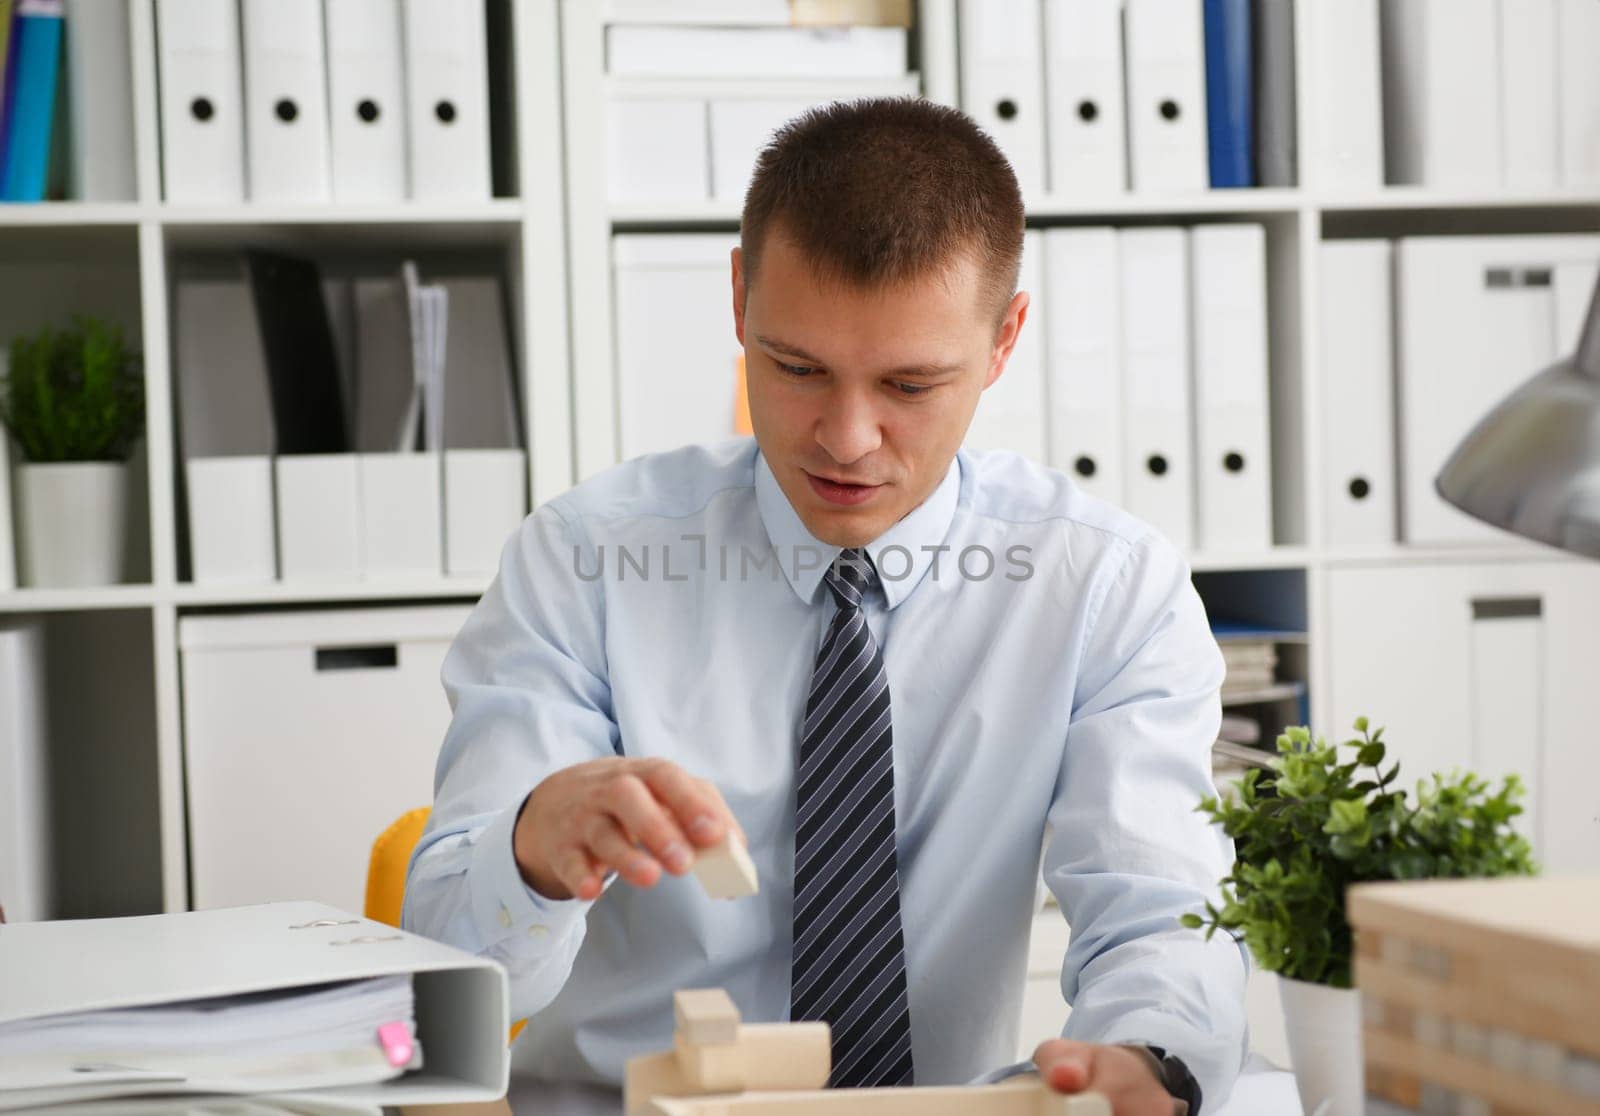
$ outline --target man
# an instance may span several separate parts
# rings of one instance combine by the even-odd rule
[[[499,575],[461,632],[442,673],[455,713],[438,765],[434,813],[409,869],[405,926],[501,960],[511,973],[513,1016],[530,1016],[518,1064],[548,1079],[619,1080],[626,1059],[668,1042],[676,988],[723,986],[750,1020],[824,1019],[833,1027],[833,1085],[962,1083],[1011,1060],[1039,860],[1073,930],[1063,969],[1068,1038],[1041,1042],[1033,1062],[1055,1088],[1107,1092],[1120,1116],[1162,1115],[1224,1100],[1242,1059],[1244,958],[1236,945],[1180,929],[1178,919],[1213,895],[1232,852],[1194,808],[1212,790],[1208,756],[1220,718],[1221,659],[1180,555],[1146,525],[1077,491],[1066,477],[1007,453],[957,453],[983,390],[1000,377],[1030,309],[1016,288],[1024,213],[1014,175],[994,144],[961,113],[920,101],[874,100],[816,110],[783,129],[758,161],[732,263],[733,323],[745,351],[753,439],[644,457],[603,473],[535,511],[505,550]],[[719,905],[681,875],[730,827],[746,838],[760,876],[760,896]]]

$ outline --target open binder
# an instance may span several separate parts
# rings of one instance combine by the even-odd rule
[[[424,1053],[421,1067],[377,1084],[335,1086],[301,1094],[276,1094],[375,1105],[420,1104],[493,1100],[505,1095],[509,1079],[507,978],[503,969],[491,960],[317,903],[296,901],[161,915],[0,925],[0,1025],[72,1012],[137,1007],[410,973],[415,997],[416,1040]],[[152,1073],[130,1065],[91,1065],[50,1082],[30,1078],[27,1088],[9,1087],[0,1071],[0,1111],[105,1097],[213,1093],[172,1072]]]

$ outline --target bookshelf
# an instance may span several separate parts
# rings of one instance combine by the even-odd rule
[[[0,615],[45,614],[89,639],[102,629],[140,647],[135,725],[116,709],[85,720],[84,737],[113,749],[127,734],[150,741],[151,810],[132,819],[159,852],[118,895],[131,904],[102,914],[185,909],[189,903],[178,619],[195,610],[473,600],[488,584],[483,578],[219,586],[190,584],[183,579],[172,375],[172,278],[177,257],[254,245],[331,245],[336,252],[465,250],[498,255],[511,282],[516,365],[520,370],[531,498],[538,504],[615,461],[619,441],[609,241],[615,232],[736,231],[739,205],[729,201],[612,205],[607,196],[605,107],[608,90],[640,86],[606,77],[603,27],[609,5],[598,0],[485,0],[506,37],[490,46],[503,80],[496,82],[495,180],[505,194],[479,203],[181,206],[162,201],[153,0],[128,0],[137,197],[111,202],[0,206],[0,304],[23,286],[20,269],[49,258],[48,303],[100,289],[128,318],[145,356],[147,417],[141,469],[146,566],[136,584],[69,590],[22,589],[0,592]],[[1592,232],[1600,230],[1600,194],[1579,190],[1468,192],[1393,186],[1340,194],[1311,180],[1296,188],[1029,199],[1029,227],[1252,221],[1268,229],[1275,546],[1250,553],[1192,553],[1197,582],[1224,576],[1269,600],[1287,596],[1305,616],[1304,678],[1317,727],[1331,735],[1344,732],[1350,710],[1327,708],[1337,669],[1331,584],[1343,571],[1441,569],[1467,565],[1529,571],[1590,586],[1589,573],[1558,554],[1509,540],[1471,547],[1342,546],[1324,536],[1319,483],[1326,450],[1320,416],[1325,383],[1319,358],[1318,249],[1324,239],[1445,232]],[[959,104],[957,0],[919,0],[911,65],[924,95],[942,103]],[[1316,121],[1303,81],[1297,113],[1302,150]],[[773,90],[771,83],[728,81],[716,85],[718,95]],[[1299,70],[1310,59],[1310,20],[1297,20]],[[26,310],[33,326],[49,306]]]

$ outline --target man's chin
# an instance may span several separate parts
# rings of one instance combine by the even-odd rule
[[[863,547],[874,541],[892,526],[894,519],[887,517],[878,509],[844,509],[833,507],[819,507],[814,505],[801,512],[801,519],[808,531],[823,544],[845,548]]]

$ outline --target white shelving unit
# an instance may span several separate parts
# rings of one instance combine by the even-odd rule
[[[115,203],[51,203],[0,207],[0,264],[14,245],[51,246],[59,261],[91,270],[104,252],[137,262],[137,324],[145,362],[149,579],[141,584],[79,590],[0,591],[0,612],[82,616],[130,612],[147,616],[160,863],[148,867],[163,910],[189,906],[177,623],[185,610],[303,603],[471,600],[486,587],[481,579],[214,587],[180,581],[169,274],[174,252],[312,240],[373,248],[403,237],[406,246],[503,245],[516,309],[511,323],[521,372],[532,500],[540,503],[614,461],[619,447],[609,240],[618,230],[736,230],[739,207],[729,202],[613,207],[606,198],[604,2],[597,0],[490,0],[509,20],[510,44],[491,44],[511,59],[512,104],[494,106],[514,124],[506,178],[518,194],[473,204],[180,207],[161,201],[153,0],[129,0],[138,197]],[[1299,188],[1032,200],[1030,225],[1261,222],[1269,233],[1276,546],[1256,553],[1191,555],[1197,575],[1301,576],[1309,636],[1307,673],[1317,725],[1330,734],[1347,729],[1316,703],[1334,688],[1329,579],[1352,567],[1400,570],[1468,563],[1566,568],[1556,554],[1510,543],[1471,548],[1339,547],[1321,536],[1320,491],[1323,377],[1318,358],[1318,249],[1324,238],[1446,231],[1600,231],[1600,197],[1584,192],[1469,194],[1400,188],[1335,195],[1312,181]],[[959,103],[957,0],[921,0],[912,38],[923,95],[945,104]],[[1303,151],[1315,122],[1302,81],[1298,128]],[[1308,69],[1307,20],[1300,20],[1299,70]],[[115,734],[118,711],[100,714]]]
[[[129,5],[131,80],[134,109],[137,198],[116,202],[58,202],[0,207],[0,261],[8,257],[7,240],[60,238],[56,262],[92,270],[97,261],[78,252],[86,231],[126,238],[137,261],[138,334],[146,376],[146,435],[143,441],[148,483],[149,579],[139,584],[72,590],[20,589],[0,593],[0,613],[89,614],[133,611],[149,616],[149,660],[153,667],[154,756],[160,863],[144,866],[148,885],[135,892],[159,895],[161,910],[185,910],[189,903],[177,623],[181,611],[196,608],[356,602],[471,601],[486,588],[486,578],[226,586],[194,585],[180,580],[176,495],[178,470],[172,408],[170,273],[174,253],[262,244],[336,243],[357,249],[403,238],[407,248],[503,245],[515,308],[511,322],[529,452],[529,490],[537,503],[567,488],[572,482],[564,182],[561,170],[560,63],[556,0],[489,0],[510,23],[511,44],[490,44],[510,57],[514,102],[493,107],[514,125],[510,150],[496,152],[502,178],[515,185],[518,195],[474,203],[299,206],[251,203],[229,206],[180,206],[162,201],[153,0],[123,0]],[[93,734],[110,739],[119,732],[120,710],[105,710]]]

